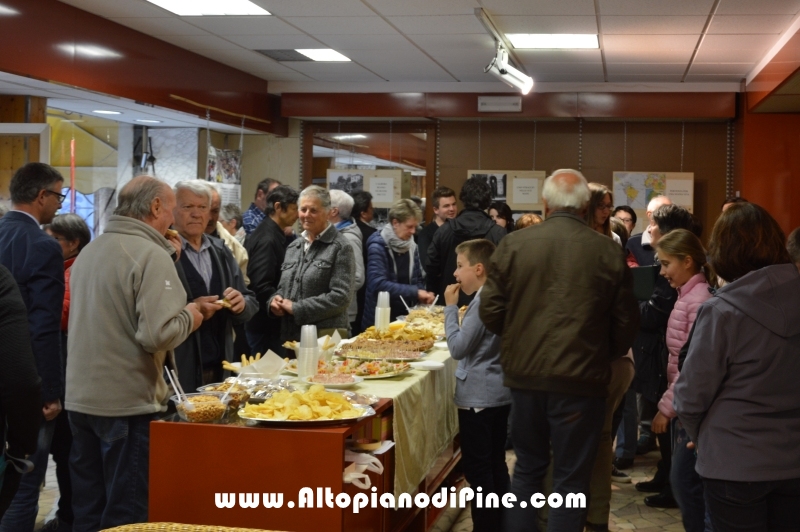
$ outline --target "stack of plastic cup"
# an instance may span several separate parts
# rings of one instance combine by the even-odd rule
[[[379,292],[375,314],[375,326],[378,331],[387,331],[390,323],[390,315],[391,311],[390,306],[390,294],[387,292]]]
[[[317,370],[319,355],[319,348],[317,338],[317,330],[315,325],[304,325],[301,329],[300,347],[298,351],[298,376],[301,380],[316,374]]]

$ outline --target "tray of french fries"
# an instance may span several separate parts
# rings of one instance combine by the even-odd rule
[[[291,426],[311,425],[316,426],[335,425],[357,421],[375,415],[375,411],[370,406],[353,404],[341,393],[337,392],[326,391],[322,385],[314,384],[306,392],[294,391],[281,391],[274,394],[261,404],[248,404],[238,411],[239,418],[260,424],[271,425],[279,424]]]
[[[257,362],[261,359],[261,353],[258,353],[254,356],[247,356],[243,354],[241,356],[241,361],[238,366],[237,363],[231,363],[227,360],[223,360],[222,363],[223,370],[234,372],[238,373],[244,368]]]

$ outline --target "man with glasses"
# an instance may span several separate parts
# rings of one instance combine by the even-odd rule
[[[39,375],[42,381],[42,417],[37,451],[28,458],[34,463],[34,470],[22,476],[18,491],[0,523],[0,531],[11,532],[22,530],[33,530],[38,510],[39,489],[45,477],[48,456],[57,417],[63,408],[60,399],[63,393],[63,371],[61,359],[60,330],[64,291],[63,257],[60,244],[41,229],[40,225],[50,223],[66,197],[62,192],[63,178],[59,172],[49,165],[41,163],[29,163],[19,169],[12,178],[9,188],[13,209],[0,219],[0,263],[9,269],[19,288],[25,303],[32,347]]]

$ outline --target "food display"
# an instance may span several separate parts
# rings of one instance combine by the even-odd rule
[[[434,346],[434,339],[418,340],[372,340],[359,337],[350,343],[342,344],[337,352],[338,356],[348,356],[348,351],[373,351],[380,352],[390,350],[405,352],[424,352],[430,349]]]
[[[326,391],[322,385],[316,384],[310,387],[308,391],[302,393],[298,391],[291,392],[283,391],[278,392],[261,404],[247,404],[239,413],[241,418],[254,420],[289,421],[318,421],[356,419],[365,414],[365,409],[354,406],[340,393]]]
[[[379,331],[373,326],[369,327],[356,338],[360,339],[383,340],[409,340],[414,341],[435,340],[439,335],[435,332],[426,324],[395,322],[397,323],[391,323],[387,331]]]
[[[257,353],[257,355],[253,356],[247,356],[243,354],[241,356],[241,368],[234,366],[229,362],[227,360],[223,360],[222,363],[223,370],[234,372],[239,372],[243,368],[257,362],[261,359],[261,353]]]
[[[246,387],[242,384],[226,383],[215,383],[197,388],[199,392],[215,392],[226,393],[230,388],[231,392],[227,395],[230,399],[229,406],[233,408],[237,408],[248,401],[250,395]]]
[[[309,382],[319,384],[348,384],[356,382],[352,374],[340,374],[333,373],[329,374],[319,374],[311,376],[306,379]]]
[[[445,335],[444,328],[444,307],[438,306],[430,308],[428,307],[417,308],[410,311],[406,317],[406,324],[410,325],[414,328],[421,328],[430,331],[436,337],[442,337]]]
[[[172,396],[172,400],[176,403],[176,409],[181,419],[191,422],[206,423],[217,421],[223,417],[227,409],[227,405],[221,401],[223,393],[203,392],[205,393],[187,394],[184,402],[176,396]]]
[[[404,373],[411,370],[411,366],[404,362],[396,363],[380,360],[382,361],[373,361],[361,362],[355,369],[355,374],[361,376],[365,379],[380,379],[393,377]]]

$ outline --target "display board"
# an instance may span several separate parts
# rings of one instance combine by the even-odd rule
[[[327,174],[328,188],[342,190],[350,194],[362,190],[370,192],[373,197],[372,203],[374,208],[390,208],[394,202],[400,199],[410,197],[411,183],[411,173],[400,169],[382,170],[350,170],[328,169]]]
[[[541,197],[541,193],[546,175],[545,171],[521,170],[468,170],[467,178],[475,178],[483,180],[489,184],[492,191],[492,200],[507,203],[515,215],[531,211],[544,216],[544,207]]]
[[[694,173],[688,172],[626,172],[614,171],[613,176],[613,193],[615,206],[626,205],[634,209],[637,215],[637,223],[634,233],[642,232],[647,224],[646,211],[649,201],[659,195],[667,195],[674,204],[684,207],[692,213],[694,206]]]

